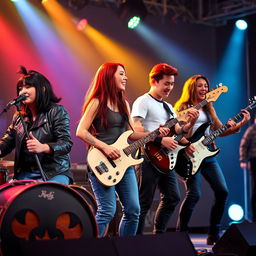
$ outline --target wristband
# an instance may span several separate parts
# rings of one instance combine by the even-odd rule
[[[154,139],[154,143],[159,146],[160,146],[162,141],[162,137],[157,137]]]

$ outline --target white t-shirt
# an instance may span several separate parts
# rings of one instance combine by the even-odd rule
[[[158,128],[160,124],[164,125],[170,118],[176,117],[176,115],[171,104],[165,102],[169,107],[172,112],[173,112],[174,116],[173,116],[167,112],[167,111],[164,107],[162,102],[157,100],[153,98],[147,93],[145,93],[145,94],[137,98],[134,102],[132,107],[131,116],[134,117],[142,117],[143,119],[142,124],[145,130],[150,132]]]
[[[192,128],[192,134],[194,134],[197,129],[203,124],[209,121],[209,120],[206,114],[206,113],[202,110],[199,111],[199,116],[197,120],[196,121],[196,122]],[[210,127],[209,125],[205,131],[205,134],[203,135],[207,136],[210,135]]]

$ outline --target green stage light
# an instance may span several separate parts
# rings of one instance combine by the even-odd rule
[[[128,22],[128,27],[129,29],[133,29],[137,27],[139,24],[141,20],[141,18],[137,16],[135,16],[131,18]]]
[[[127,1],[123,1],[119,6],[118,13],[120,18],[124,23],[124,24],[128,26],[128,28],[133,29],[137,27],[140,23],[146,16],[147,14],[147,10],[145,5],[143,1],[141,0],[125,0]]]

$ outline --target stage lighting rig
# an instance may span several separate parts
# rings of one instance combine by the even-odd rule
[[[119,6],[118,13],[120,18],[129,28],[133,29],[138,26],[141,21],[145,18],[147,14],[147,10],[145,5],[142,0],[124,0]]]

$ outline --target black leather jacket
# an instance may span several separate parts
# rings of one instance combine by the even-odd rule
[[[55,104],[53,104],[49,111],[45,113],[41,113],[30,128],[28,125],[28,117],[23,117],[29,133],[31,131],[34,137],[36,137],[39,142],[48,144],[52,150],[52,154],[39,153],[38,156],[47,180],[59,174],[64,174],[71,178],[71,182],[73,179],[70,169],[70,158],[69,153],[73,144],[70,137],[69,116],[67,112],[63,106]],[[15,114],[12,123],[8,128],[5,134],[0,141],[0,147],[1,153],[0,158],[10,153],[15,148],[14,180],[18,173],[22,172],[21,166],[26,167],[29,171],[38,170],[38,168],[35,160],[33,164],[26,165],[26,159],[21,157],[23,148],[22,143],[24,143],[25,135],[24,129],[21,122],[20,117]]]

